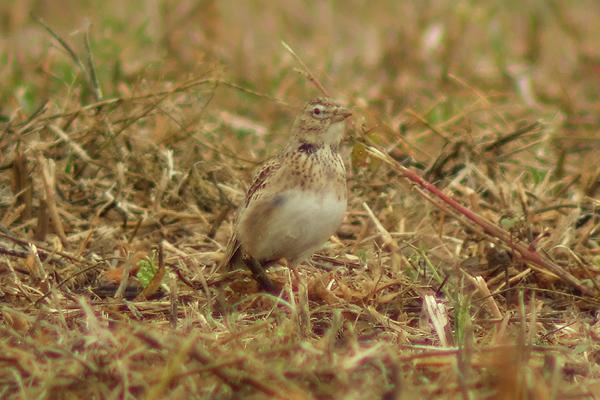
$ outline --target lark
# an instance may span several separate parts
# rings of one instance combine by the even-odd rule
[[[267,290],[274,290],[274,286],[264,273],[264,268],[281,259],[285,259],[293,267],[304,261],[323,245],[341,224],[347,205],[346,170],[338,150],[345,130],[345,120],[352,115],[348,109],[328,98],[317,98],[307,103],[295,120],[288,143],[280,153],[265,163],[256,173],[239,210],[232,238],[229,242],[223,265],[245,265],[250,268],[258,282]]]

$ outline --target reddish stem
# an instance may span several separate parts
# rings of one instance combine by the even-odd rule
[[[512,249],[516,251],[523,260],[550,271],[574,287],[582,293],[588,295],[593,295],[592,291],[588,288],[582,285],[574,276],[564,269],[521,242],[515,241],[515,238],[508,232],[462,205],[457,201],[444,193],[434,185],[421,177],[415,172],[401,165],[398,162],[379,150],[369,146],[368,148],[371,154],[384,161],[409,180],[441,200],[457,212],[463,215],[468,219],[481,227],[486,233],[499,239]]]

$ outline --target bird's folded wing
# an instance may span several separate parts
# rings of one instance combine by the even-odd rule
[[[259,197],[262,190],[268,183],[275,174],[281,167],[282,163],[278,156],[266,162],[258,171],[254,176],[252,183],[247,191],[245,200],[243,208],[247,208],[251,201]]]
[[[232,264],[236,264],[237,260],[241,259],[240,248],[240,243],[236,234],[239,215],[243,209],[247,208],[251,201],[259,197],[260,197],[261,189],[265,187],[267,183],[281,167],[281,160],[277,157],[266,162],[254,175],[252,183],[247,191],[243,205],[241,206],[237,216],[233,234],[228,243],[223,261],[221,263],[221,267],[227,267]]]

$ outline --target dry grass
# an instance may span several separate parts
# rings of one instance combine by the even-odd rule
[[[77,1],[18,1],[0,5],[0,280],[0,398],[466,398],[544,399],[600,397],[600,212],[600,119],[599,7],[596,1],[456,2],[276,2],[105,2],[100,6]],[[357,114],[343,149],[349,172],[350,210],[335,238],[300,271],[298,284],[283,267],[270,272],[282,289],[280,297],[260,293],[247,271],[223,271],[216,268],[231,230],[235,211],[254,167],[283,144],[295,107],[318,93],[280,41],[287,41],[329,91],[355,108]],[[153,257],[159,272],[143,291],[138,278],[140,260]]]

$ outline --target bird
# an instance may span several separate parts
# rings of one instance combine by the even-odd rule
[[[276,288],[266,275],[265,268],[281,259],[285,259],[290,267],[294,267],[307,259],[326,242],[341,224],[347,207],[346,171],[339,149],[345,130],[345,121],[353,114],[348,108],[329,98],[319,97],[308,102],[294,120],[288,142],[278,154],[263,164],[254,175],[243,202],[239,208],[232,235],[227,246],[221,266],[247,266],[256,280],[264,290],[275,292]]]

